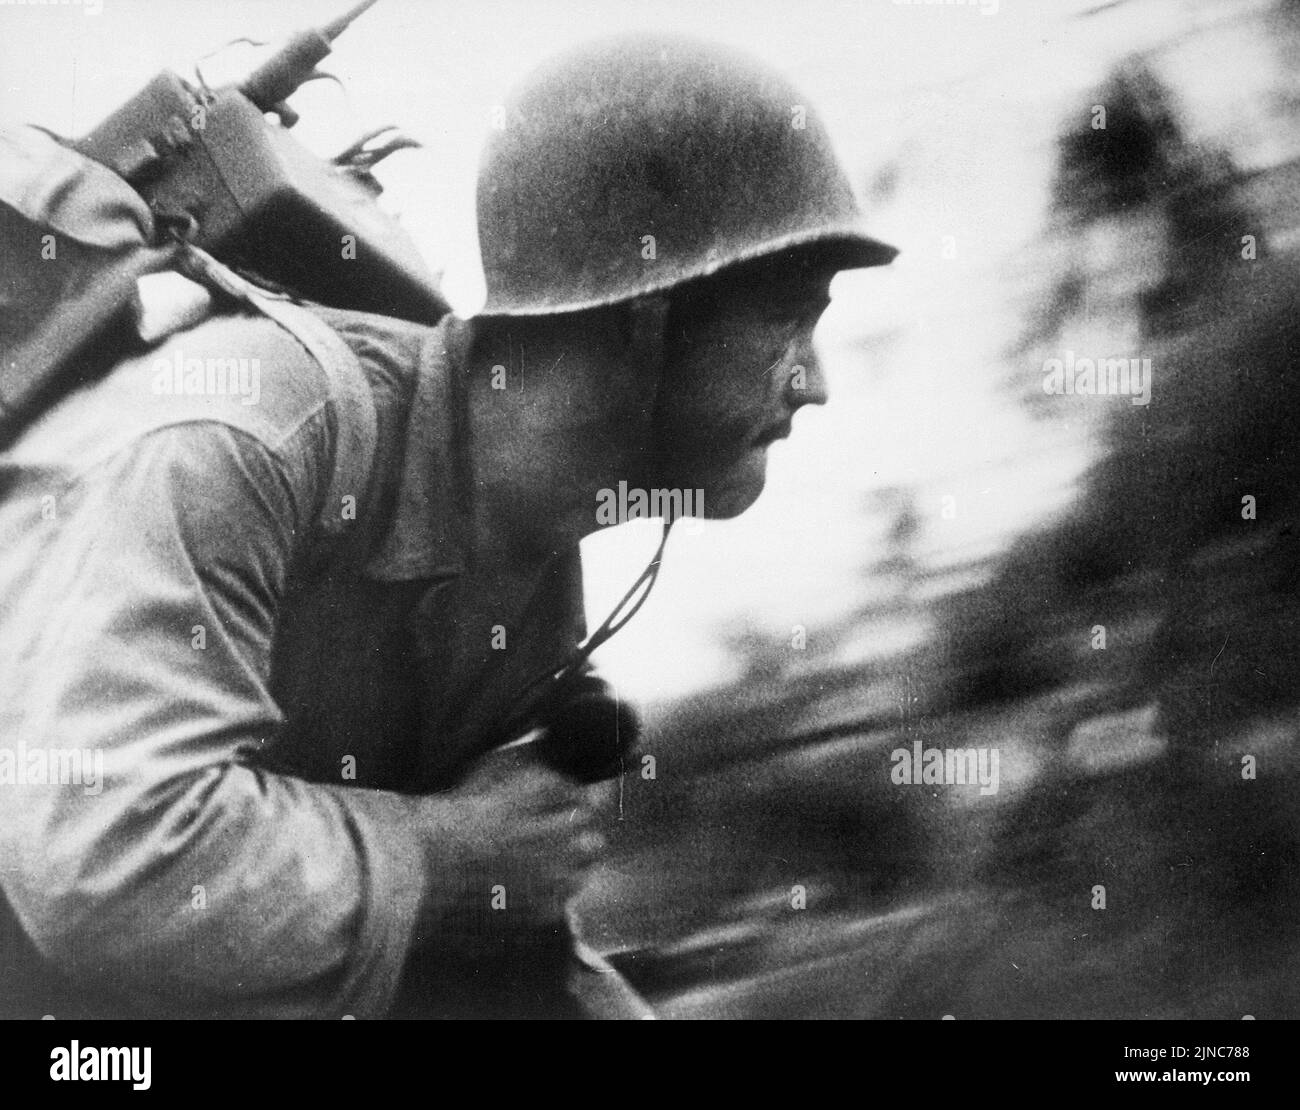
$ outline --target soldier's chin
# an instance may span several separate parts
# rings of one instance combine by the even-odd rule
[[[705,488],[705,517],[709,519],[731,519],[740,515],[752,506],[762,493],[766,483],[767,453],[766,448],[757,447],[749,450],[723,475]]]

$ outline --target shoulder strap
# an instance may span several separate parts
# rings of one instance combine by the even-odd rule
[[[319,525],[326,534],[334,536],[350,530],[369,483],[377,445],[377,416],[371,387],[353,351],[326,323],[303,307],[288,302],[267,299],[257,305],[259,310],[286,329],[298,339],[325,371],[336,415],[333,467],[329,486],[322,504]]]
[[[365,503],[377,446],[377,416],[372,390],[354,352],[330,326],[303,306],[261,290],[200,249],[186,243],[181,255],[182,271],[253,306],[293,335],[325,371],[336,416],[332,473],[318,520],[319,530],[329,539],[348,537],[339,555],[348,560],[364,542],[364,529],[357,524],[360,510]]]

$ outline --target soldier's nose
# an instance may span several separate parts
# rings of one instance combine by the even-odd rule
[[[827,403],[829,396],[827,383],[818,359],[809,349],[800,360],[791,366],[787,380],[785,395],[787,403],[794,409],[806,405],[823,405]]]

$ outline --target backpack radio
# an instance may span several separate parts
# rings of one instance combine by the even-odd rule
[[[385,128],[366,136],[328,163],[313,155],[289,134],[298,117],[285,102],[304,82],[322,76],[314,67],[331,52],[332,40],[377,0],[367,0],[322,28],[299,32],[237,87],[198,88],[164,70],[82,140],[45,152],[20,135],[0,136],[0,446],[78,374],[78,357],[128,312],[140,276],[176,266],[188,245],[267,286],[328,305],[434,324],[449,310],[435,280],[404,230],[375,203],[381,188],[369,169],[385,155],[417,143]],[[50,267],[53,256],[70,264]],[[52,146],[45,135],[29,136]]]

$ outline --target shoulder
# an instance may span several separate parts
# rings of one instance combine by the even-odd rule
[[[122,359],[106,375],[75,390],[35,421],[7,453],[10,461],[88,468],[158,429],[209,422],[235,428],[277,453],[293,440],[325,435],[330,388],[326,370],[288,330],[266,317],[250,313],[224,313],[209,318],[151,348]]]

